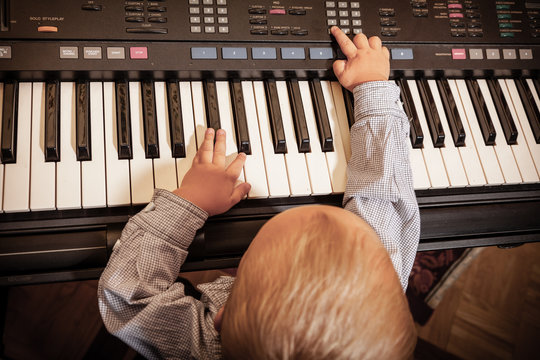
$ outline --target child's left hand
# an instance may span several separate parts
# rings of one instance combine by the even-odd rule
[[[214,147],[214,130],[210,128],[206,130],[204,140],[195,157],[192,166],[185,176],[180,187],[172,192],[175,194],[193,203],[208,213],[210,216],[224,213],[246,196],[252,186],[245,182],[238,185],[236,183],[243,167],[246,157],[245,153],[239,153],[235,160],[225,169],[226,157],[226,140],[225,131],[221,129],[217,131],[217,138]]]

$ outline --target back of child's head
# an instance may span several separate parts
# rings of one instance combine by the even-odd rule
[[[267,222],[253,241],[241,262],[233,289],[225,306],[221,331],[223,354],[227,359],[394,359],[411,357],[416,340],[415,328],[400,283],[387,253],[374,232],[365,222],[343,209],[317,206],[288,210]]]

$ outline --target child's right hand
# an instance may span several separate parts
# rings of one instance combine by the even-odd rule
[[[390,65],[389,61],[390,57],[388,49],[383,46],[379,37],[375,36],[368,39],[363,33],[357,34],[352,41],[338,27],[332,26],[331,31],[347,60],[336,60],[333,65],[333,69],[335,74],[342,86],[352,92],[356,86],[369,81],[385,81],[389,79]]]

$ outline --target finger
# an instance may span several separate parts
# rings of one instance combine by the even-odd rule
[[[379,50],[382,48],[382,42],[380,38],[376,36],[373,36],[369,38],[369,45],[372,49]]]
[[[216,133],[216,140],[214,150],[213,159],[213,163],[218,166],[224,168],[226,160],[226,135],[225,130],[219,129]]]
[[[226,170],[226,173],[230,175],[230,176],[235,179],[239,179],[238,178],[241,172],[246,159],[246,154],[244,153],[239,153],[237,156],[231,163]]]
[[[346,61],[342,60],[335,60],[333,64],[333,70],[335,75],[339,78],[343,73],[345,69],[346,65]]]
[[[369,47],[369,43],[366,35],[362,33],[358,33],[353,39],[353,43],[357,49],[362,49],[367,48]]]
[[[331,30],[332,35],[334,36],[344,55],[348,58],[353,58],[356,54],[357,48],[353,42],[349,38],[346,34],[337,27],[333,26]]]
[[[198,151],[197,152],[198,162],[203,163],[211,163],[213,158],[213,152],[214,146],[213,142],[214,138],[214,128],[208,128],[205,132],[205,136],[203,141]]]
[[[235,187],[232,194],[231,195],[230,202],[231,200],[231,206],[235,205],[237,203],[245,197],[246,197],[249,192],[251,188],[250,184],[246,182],[244,182]]]
[[[384,46],[382,48],[383,53],[387,59],[390,59],[390,53],[388,48]]]

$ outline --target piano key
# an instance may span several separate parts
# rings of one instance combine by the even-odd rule
[[[41,82],[37,82],[32,84],[32,119],[31,142],[31,166],[30,171],[31,175],[30,182],[30,211],[49,210],[53,210],[57,207],[55,203],[56,197],[56,169],[55,162],[45,162],[45,156],[44,139],[46,116],[46,103],[45,84]]]
[[[305,116],[308,133],[310,140],[310,145],[311,151],[306,153],[305,154],[309,177],[312,190],[312,194],[328,194],[332,193],[332,188],[325,154],[323,153],[317,132],[317,127],[314,110],[312,104],[314,103],[310,93],[310,87],[308,81],[299,81],[298,83]]]
[[[159,143],[157,126],[154,83],[151,81],[144,81],[141,83],[142,89],[142,103],[145,146],[145,153],[147,158],[159,158],[160,154],[159,147]]]
[[[230,92],[232,104],[233,116],[236,132],[237,147],[239,152],[243,152],[247,155],[251,155],[250,135],[248,128],[246,113],[242,89],[242,83],[238,80],[233,80],[229,82],[230,88]]]
[[[354,110],[354,97],[353,93],[348,90],[340,85],[340,88],[342,92],[342,96],[344,100],[345,109],[346,111],[349,128],[353,125],[355,121]]]
[[[319,133],[319,138],[322,149],[325,152],[330,151],[334,151],[333,143],[333,139],[327,112],[326,105],[322,92],[320,80],[316,78],[309,82],[310,86],[311,96],[313,103],[314,110],[318,133]]]
[[[127,205],[131,205],[131,192],[129,164],[130,159],[124,159],[120,158],[119,144],[118,141],[120,137],[116,134],[121,126],[117,123],[122,120],[116,117],[119,112],[116,108],[118,103],[115,91],[118,87],[114,82],[105,82],[103,85],[104,125],[104,134],[106,169],[106,183],[107,207]],[[127,100],[127,91],[124,97]],[[131,140],[129,147],[131,151]]]
[[[17,124],[16,136],[17,152],[17,159],[16,163],[8,163],[4,165],[4,188],[3,211],[8,212],[29,211],[30,173],[30,159],[31,147],[30,142],[31,137],[32,97],[32,84],[28,82],[19,83],[18,98],[14,104],[17,104],[17,120],[13,123]],[[6,83],[4,89],[6,91]]]
[[[303,153],[299,153],[298,147],[293,145],[295,142],[295,138],[293,120],[291,110],[291,106],[289,102],[288,89],[288,84],[284,81],[276,81],[276,85],[283,122],[286,142],[292,146],[288,146],[288,151],[285,155],[285,160],[289,182],[289,185],[291,196],[311,195],[311,190],[305,156]]]
[[[285,197],[290,195],[289,183],[285,161],[285,156],[281,153],[276,153],[272,135],[272,126],[269,117],[276,109],[270,110],[272,104],[268,103],[268,90],[268,82],[255,81],[253,84],[254,95],[256,103],[257,114],[259,129],[261,140],[261,145],[264,158],[268,187],[269,197]],[[278,105],[280,123],[281,121],[281,111],[279,108],[279,101],[276,89],[273,102]],[[283,144],[285,144],[285,133],[283,133]],[[276,83],[272,81],[274,88]]]
[[[449,129],[453,139],[454,144],[456,147],[465,146],[465,132],[459,113],[457,109],[456,103],[446,79],[437,79],[436,81],[438,89],[439,94],[442,100]]]
[[[206,117],[207,127],[211,127],[216,131],[222,127],[220,121],[220,114],[218,108],[218,100],[216,89],[216,84],[214,80],[205,80],[203,83],[204,96],[205,102]]]
[[[132,143],[133,157],[130,161],[131,187],[131,198],[133,204],[144,204],[150,201],[152,196],[154,187],[153,170],[153,164],[152,159],[146,157],[145,144],[141,90],[141,85],[137,82],[129,82],[130,112],[131,116],[132,136]]]
[[[480,128],[479,122],[476,117],[476,112],[473,105],[467,85],[465,80],[455,80],[467,120],[470,131],[472,137],[488,184],[492,185],[504,183],[504,178],[498,162],[496,156],[493,146],[486,146],[484,134]],[[469,83],[475,84],[470,88],[479,90],[478,91],[476,98],[479,99],[481,95],[476,81],[472,81]],[[490,115],[484,113],[485,118]],[[485,102],[483,102],[483,107],[485,106]]]
[[[431,186],[433,188],[444,188],[450,186],[441,152],[439,148],[435,148],[431,138],[426,138],[423,142],[422,152],[430,180]],[[407,81],[410,90],[412,105],[417,109],[418,119],[423,133],[428,133],[429,129],[427,123],[424,113],[423,107],[416,83],[413,79]]]
[[[458,148],[454,144],[452,140],[447,140],[444,147],[440,147],[440,151],[446,168],[450,186],[455,187],[463,187],[469,185]],[[445,111],[441,97],[441,95],[438,90],[438,85],[436,80],[428,80],[426,85],[426,91],[430,91],[432,94],[432,98],[435,106],[434,111],[437,111],[440,117],[440,122],[444,132],[450,134],[450,130],[446,116]]]
[[[86,208],[105,207],[107,203],[106,188],[105,148],[104,139],[103,98],[103,84],[100,82],[89,82],[87,89],[89,93],[90,106],[89,119],[89,129],[91,129],[93,135],[89,137],[88,149],[91,149],[91,158],[87,161],[81,161],[81,181],[82,207]]]
[[[501,139],[495,143],[494,147],[500,167],[504,177],[505,184],[513,184],[522,182],[522,179],[512,149],[505,139]],[[478,79],[477,82],[484,98],[486,102],[487,109],[493,121],[496,132],[503,133],[501,122],[502,122],[502,115],[500,119],[501,113],[494,103],[496,102],[495,97],[490,96],[491,92],[489,85],[489,80]],[[495,80],[496,85],[499,91],[498,95],[503,95],[497,81]],[[517,137],[518,134],[516,129],[515,136]]]
[[[155,188],[165,189],[171,191],[175,190],[178,186],[177,179],[176,162],[172,155],[172,150],[170,140],[171,138],[169,133],[170,129],[169,123],[171,119],[168,116],[167,107],[166,84],[163,82],[155,82],[155,112],[157,123],[157,136],[159,143],[160,154],[159,158],[154,158],[153,161]]]
[[[334,151],[325,152],[333,193],[343,193],[346,187],[347,175],[346,171],[347,167],[347,161],[343,145],[337,111],[332,92],[332,84],[328,81],[322,81],[321,86],[322,94],[326,109],[330,127],[330,130],[333,135],[333,139]]]
[[[295,134],[299,152],[310,152],[310,141],[304,111],[304,106],[302,103],[298,82],[296,79],[291,79],[287,81],[287,86],[290,102],[292,119],[294,127],[294,134]]]
[[[3,212],[3,204],[2,206],[3,200],[3,196],[4,168],[4,164],[0,162],[0,213]],[[4,108],[3,107],[3,96],[4,84],[0,82],[0,109]],[[2,117],[2,111],[0,111],[0,123],[1,125]],[[2,126],[0,126],[0,137],[1,139],[2,131]]]
[[[464,107],[461,100],[459,91],[454,79],[447,79],[451,95],[456,101],[455,103],[465,132],[464,145],[459,147],[458,148],[462,160],[469,184],[472,186],[479,186],[487,184],[487,183],[474,140],[472,137],[468,121],[466,116]]]
[[[200,147],[204,139],[205,130],[208,128],[206,117],[206,111],[205,98],[203,86],[203,83],[199,81],[195,81],[191,83],[193,110],[194,122],[196,135],[196,139],[197,149]],[[217,102],[216,104],[216,110],[217,108]]]
[[[348,162],[351,156],[350,133],[350,126],[348,116],[345,103],[344,95],[344,91],[349,91],[342,87],[340,83],[336,81],[331,81],[331,87],[333,100],[335,107],[338,125],[346,160]],[[333,130],[334,136],[337,132]]]
[[[61,138],[60,119],[61,100],[60,91],[60,84],[56,82],[46,82],[46,104],[45,143],[45,157],[46,161],[60,161],[61,157],[61,147],[60,142]]]
[[[9,163],[15,163],[16,161],[18,118],[17,114],[18,88],[18,82],[8,82],[4,84],[3,98],[2,119],[1,125],[2,129],[1,146],[0,156],[2,163],[6,164]]]
[[[466,79],[465,81],[471,101],[472,107],[474,108],[470,109],[475,111],[476,116],[484,141],[485,145],[494,145],[496,136],[495,130],[485,104],[485,101],[478,87],[476,80],[470,79]]]
[[[434,100],[425,78],[416,79],[416,83],[420,96],[424,110],[424,113],[434,147],[440,147],[444,146],[445,135],[438,112],[435,105]]]
[[[175,158],[181,158],[186,157],[186,149],[183,126],[183,119],[181,106],[182,98],[180,97],[180,93],[178,81],[168,81],[166,85],[167,93],[167,99],[169,122],[170,130],[169,128],[172,150],[172,156]],[[189,97],[191,98],[191,93]]]
[[[57,173],[56,177],[57,183],[56,187],[57,191],[57,209],[73,209],[81,207],[81,168],[76,155],[76,131],[75,127],[76,109],[76,104],[75,83],[71,82],[60,82],[60,146],[61,160],[56,164],[57,168]]]
[[[283,122],[278,97],[275,80],[269,79],[264,82],[265,88],[266,104],[269,105],[264,107],[268,109],[268,115],[271,127],[271,133],[274,146],[274,153],[287,153],[287,146],[283,126]]]
[[[130,101],[128,83],[124,81],[119,81],[115,83],[116,105],[117,144],[118,156],[119,159],[133,159],[132,133],[131,128]]]
[[[498,82],[496,79],[493,78],[485,80],[489,89],[489,95],[484,90],[484,98],[492,100],[496,110],[497,117],[501,125],[499,133],[504,133],[507,144],[515,144],[518,135],[516,126],[511,117],[508,106]],[[495,123],[496,129],[497,133],[497,127]]]
[[[526,79],[526,81],[529,87],[532,96],[536,105],[536,109],[535,113],[540,112],[540,81],[537,79]],[[540,143],[540,116],[538,117],[539,121],[534,125],[534,129],[536,129],[536,132],[533,132],[535,139],[537,143]],[[531,127],[533,126],[532,124]]]
[[[255,101],[253,86],[252,82],[248,81],[242,81],[241,85],[243,101],[245,105],[245,113],[250,114],[246,124],[249,135],[251,155],[247,157],[244,166],[244,170],[246,181],[251,184],[251,188],[248,194],[248,198],[267,198],[269,195],[269,191],[262,147],[259,129],[259,125],[257,115],[257,109]]]
[[[91,140],[90,115],[89,86],[88,82],[78,82],[76,85],[76,146],[77,160],[82,161],[91,160]]]
[[[188,170],[191,168],[192,163],[197,151],[197,144],[194,119],[194,110],[192,102],[192,85],[188,82],[179,82],[178,86],[179,88],[179,98],[182,99],[181,104],[182,121],[185,143],[185,148],[186,154],[185,158],[176,158],[177,180],[179,187],[183,179]]]
[[[528,151],[521,153],[523,163],[524,162],[530,159],[529,165],[519,170],[522,170],[522,177],[525,182],[534,182],[539,181],[540,175],[540,144],[536,143],[535,140],[534,135],[527,120],[527,116],[514,80],[510,79],[505,80],[506,85],[504,88],[500,82],[501,88],[509,104],[511,104],[510,109],[518,130],[518,136],[517,143],[527,147]],[[519,138],[521,134],[523,134],[523,138]]]
[[[515,80],[515,85],[520,96],[522,104],[524,108],[536,143],[540,143],[540,111],[534,99],[533,94],[526,81],[522,78]]]
[[[413,148],[422,148],[423,146],[424,136],[422,128],[418,120],[418,115],[413,103],[411,94],[408,83],[405,79],[398,79],[396,83],[400,88],[400,93],[403,107],[405,112],[409,119],[410,125],[410,135],[411,141]]]

